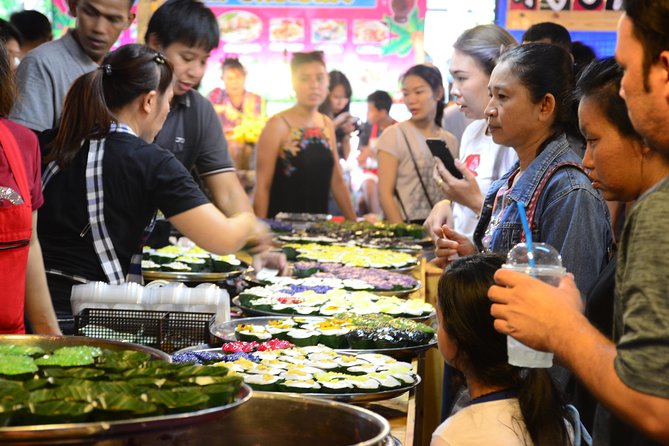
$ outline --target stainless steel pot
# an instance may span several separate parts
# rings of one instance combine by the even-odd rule
[[[97,435],[92,437],[83,435],[78,438],[44,440],[38,444],[82,444],[100,446],[133,446],[138,445],[177,446],[289,446],[304,445],[333,446],[393,446],[397,444],[390,435],[390,426],[383,417],[363,408],[335,402],[303,397],[293,394],[280,394],[256,392],[250,400],[224,416],[201,423],[177,426],[163,423],[161,431],[130,432],[120,435]],[[1,444],[36,444],[28,441]]]

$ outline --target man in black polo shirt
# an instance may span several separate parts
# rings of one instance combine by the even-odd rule
[[[155,11],[149,22],[145,38],[148,45],[164,54],[173,66],[175,79],[174,97],[168,117],[155,142],[162,147],[170,151],[189,169],[194,168],[211,195],[214,204],[228,216],[241,212],[253,212],[247,196],[236,175],[234,165],[229,155],[226,142],[219,119],[211,103],[195,89],[202,79],[210,53],[219,43],[219,28],[214,14],[201,2],[194,0],[169,0]],[[265,245],[267,239],[265,227],[259,223],[257,233],[261,242],[256,251]]]

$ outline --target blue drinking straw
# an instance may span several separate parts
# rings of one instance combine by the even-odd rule
[[[531,268],[535,268],[535,262],[533,246],[532,239],[532,234],[527,220],[526,213],[524,206],[521,201],[516,202],[522,226],[525,233],[526,244],[528,251],[528,262]]]

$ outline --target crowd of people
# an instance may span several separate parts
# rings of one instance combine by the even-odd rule
[[[269,251],[271,237],[263,220],[281,212],[336,213],[351,221],[362,217],[423,224],[434,240],[434,264],[444,269],[438,288],[438,346],[446,362],[444,420],[432,437],[432,445],[526,444],[547,445],[640,445],[669,443],[669,317],[667,245],[669,137],[664,128],[669,119],[669,0],[627,0],[619,25],[615,58],[601,59],[571,41],[568,30],[552,22],[531,26],[519,43],[498,25],[480,25],[464,32],[455,42],[449,68],[452,81],[447,91],[441,71],[432,65],[414,65],[401,76],[399,94],[411,117],[400,123],[391,118],[392,94],[378,90],[368,95],[366,124],[351,115],[352,86],[344,72],[328,70],[323,52],[293,53],[290,65],[295,104],[268,119],[254,147],[255,188],[250,199],[234,170],[249,153],[232,136],[245,119],[265,119],[265,100],[245,89],[246,69],[236,57],[221,61],[223,86],[204,96],[198,91],[211,52],[219,46],[219,28],[213,12],[198,0],[169,0],[153,12],[142,43],[109,50],[134,18],[131,0],[72,0],[76,26],[54,41],[47,19],[34,11],[21,11],[0,24],[0,262],[3,272],[3,309],[0,313],[0,333],[73,333],[69,296],[73,285],[93,281],[116,283],[141,279],[140,256],[143,245],[163,246],[174,229],[212,253],[227,254],[247,246],[257,266],[268,265],[286,272],[286,257]],[[568,273],[556,288],[530,276],[500,268],[508,251],[528,238],[556,247]],[[557,365],[547,370],[518,368],[507,363],[506,335],[534,348],[555,353]],[[359,171],[358,192],[342,160],[356,161]],[[435,156],[429,141],[440,141],[445,153]]]

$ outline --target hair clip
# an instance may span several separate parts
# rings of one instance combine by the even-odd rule
[[[111,76],[112,72],[112,68],[110,64],[104,64],[100,66],[99,69],[103,70],[105,76]]]
[[[155,63],[163,65],[166,64],[166,60],[163,54],[159,52],[155,54],[154,59]]]

